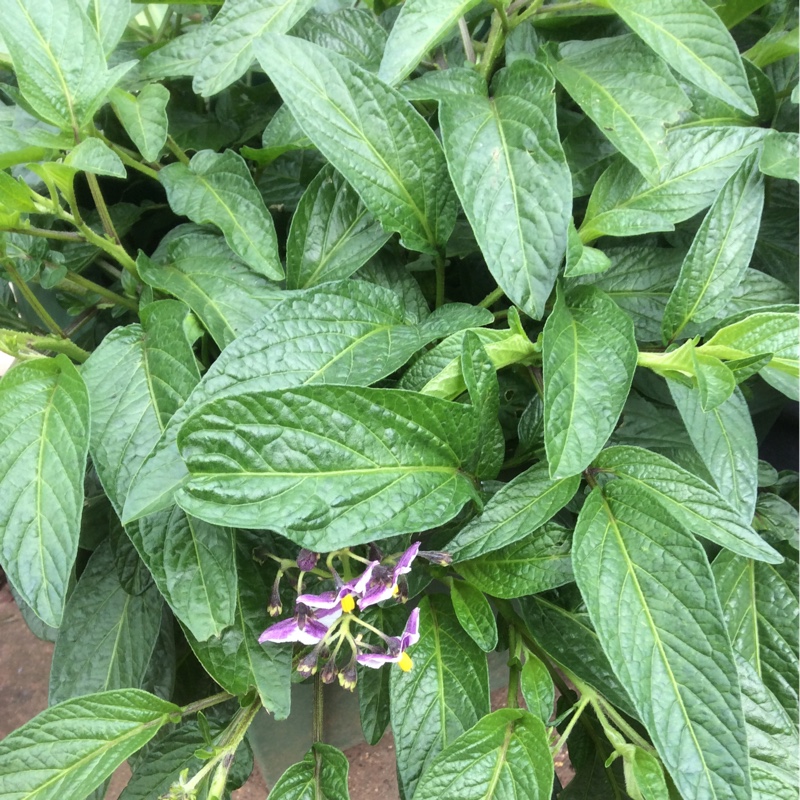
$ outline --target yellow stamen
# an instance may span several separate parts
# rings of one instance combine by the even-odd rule
[[[398,665],[402,671],[406,672],[410,671],[413,667],[413,662],[411,658],[407,653],[403,652],[400,657],[398,661]]]
[[[341,599],[341,605],[343,612],[348,613],[352,612],[355,607],[355,601],[352,595],[348,594]]]
[[[393,588],[392,593],[393,597],[396,597],[400,592],[399,586],[395,584]]]

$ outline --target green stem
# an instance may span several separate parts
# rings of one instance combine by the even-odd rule
[[[321,678],[321,672],[314,675],[314,699],[313,710],[312,737],[313,743],[323,742],[323,715],[324,711],[323,684]]]
[[[16,358],[26,358],[26,352],[31,350],[56,352],[64,354],[81,364],[86,361],[91,353],[81,348],[69,339],[54,335],[40,335],[4,329],[0,329],[0,350]]]
[[[131,258],[122,246],[114,243],[92,230],[83,220],[61,208],[57,213],[60,218],[68,222],[77,228],[86,240],[108,254],[135,277],[139,277],[135,261]]]
[[[181,714],[184,716],[201,711],[207,708],[217,705],[233,698],[235,696],[227,692],[222,692],[197,701],[195,701],[181,708]]]
[[[120,148],[112,144],[111,146],[123,162],[123,163],[144,174],[151,178],[158,180],[158,172],[135,159],[126,153]]]
[[[104,231],[108,237],[119,246],[121,246],[121,242],[115,228],[103,196],[96,176],[92,173],[85,173],[88,185],[100,217]]]
[[[32,308],[43,324],[45,328],[54,334],[62,338],[66,338],[64,333],[27,284],[21,277],[9,259],[4,262],[4,267],[12,282]]]
[[[25,228],[7,228],[4,232],[24,235],[28,235],[40,238],[48,238],[61,241],[74,242],[79,242],[83,241],[83,237],[78,233],[62,231],[55,231],[33,227]]]
[[[481,300],[477,305],[483,308],[489,308],[505,296],[505,294],[502,288],[498,287]]]
[[[435,269],[436,283],[435,308],[439,308],[444,304],[445,294],[445,277],[446,279],[445,254],[440,250],[437,252]]]
[[[551,748],[551,752],[554,756],[559,753],[567,741],[575,725],[579,720],[584,709],[591,702],[591,695],[584,695],[580,699],[570,720],[557,742]]]
[[[629,741],[646,750],[653,752],[655,749],[652,744],[643,738],[622,716],[615,708],[602,697],[597,696],[592,702],[595,711],[603,727],[608,719],[624,734],[628,737]]]
[[[66,280],[91,292],[97,294],[115,304],[126,307],[134,311],[138,311],[138,304],[132,299],[124,297],[74,272],[68,272],[66,276]]]
[[[598,5],[588,0],[575,0],[572,2],[557,3],[544,6],[537,0],[531,7],[512,20],[512,27],[515,27],[531,17],[539,15],[543,15],[565,11],[573,11]]]
[[[513,626],[509,626],[509,681],[506,706],[509,708],[519,708],[518,698],[521,672],[519,639],[516,630]]]
[[[505,41],[505,31],[503,25],[503,19],[496,10],[493,15],[485,52],[481,58],[478,69],[483,78],[488,82],[491,76],[496,61],[502,51]]]
[[[168,135],[167,138],[167,146],[180,162],[187,166],[190,164],[190,160],[185,152],[177,143],[172,136]]]

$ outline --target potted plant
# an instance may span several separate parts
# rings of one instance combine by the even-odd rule
[[[270,797],[342,800],[348,796],[346,757],[326,739],[324,684],[357,698],[361,727],[372,744],[392,725],[401,795],[407,800],[525,797],[733,798],[794,797],[797,791],[797,474],[758,460],[758,436],[798,389],[797,244],[797,13],[792,4],[647,0],[419,0],[366,2],[249,0],[143,4],[122,0],[9,0],[0,19],[5,50],[0,161],[1,349],[17,360],[0,382],[0,561],[27,617],[56,637],[48,709],[0,742],[0,797],[84,799],[127,759],[133,775],[123,797],[222,798],[248,774],[247,732],[260,711],[304,725],[313,742],[277,780]],[[502,666],[506,707],[490,711],[487,653]],[[565,789],[555,780],[553,758],[566,744],[575,775]],[[308,715],[291,711],[294,684],[306,687]]]

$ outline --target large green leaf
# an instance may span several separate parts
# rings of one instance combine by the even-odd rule
[[[582,286],[558,295],[555,306],[545,325],[543,337],[543,353],[545,444],[552,478],[576,475],[587,467],[605,444],[615,428],[629,391],[638,356],[632,321],[618,306],[601,291],[590,286]]]
[[[91,454],[98,476],[119,516],[132,480],[142,463],[158,440],[166,423],[189,394],[199,378],[196,361],[182,328],[187,307],[177,301],[159,301],[142,310],[142,323],[113,329],[83,366],[82,374],[88,389],[91,408]]]
[[[702,347],[702,351],[711,355],[728,359],[740,359],[761,354],[772,354],[770,361],[760,371],[761,376],[774,387],[793,399],[798,400],[798,374],[800,370],[800,336],[798,314],[793,312],[765,312],[753,314],[719,329]]]
[[[210,229],[192,225],[180,225],[172,230],[161,242],[151,258],[140,253],[137,264],[142,279],[153,287],[169,293],[188,304],[211,334],[218,346],[223,349],[261,317],[264,312],[284,297],[282,290],[255,271],[234,254],[222,238]]]
[[[798,166],[798,133],[784,132],[772,130],[765,138],[763,150],[759,162],[759,169],[766,175],[800,182],[800,170]]]
[[[76,698],[47,709],[0,742],[0,775],[4,776],[0,789],[0,797],[4,800],[82,800],[131,755],[152,739],[161,727],[181,714],[179,707],[140,690],[127,689]]]
[[[672,0],[668,4],[655,0],[606,0],[606,4],[622,17],[625,22],[676,71],[709,93],[748,114],[754,115],[758,113],[757,105],[748,84],[744,68],[736,44],[720,19],[703,0]]]
[[[42,621],[56,628],[60,623],[78,545],[84,496],[84,476],[89,439],[89,401],[84,383],[74,366],[64,355],[51,359],[41,359],[22,362],[10,369],[0,382],[0,502],[0,559],[11,584]]]
[[[571,180],[556,125],[554,83],[552,76],[544,65],[523,58],[500,72],[494,82],[492,99],[473,94],[445,99],[441,105],[439,115],[448,168],[487,265],[501,288],[514,303],[531,316],[541,318],[566,249],[571,206]]]
[[[716,316],[725,306],[743,278],[750,262],[757,238],[764,199],[764,184],[757,165],[758,153],[751,153],[724,185],[703,221],[683,263],[678,280],[665,308],[662,326],[664,342],[672,341],[681,333],[689,322],[704,322]]]
[[[558,58],[550,63],[557,79],[605,135],[651,183],[657,184],[668,157],[665,144],[666,126],[677,123],[682,113],[690,109],[690,102],[665,63],[635,37],[630,35],[586,42],[578,41],[561,44],[558,49]]]
[[[129,93],[119,89],[114,89],[111,94],[111,102],[114,109],[127,133],[146,160],[157,161],[160,153],[166,142],[168,130],[168,122],[166,108],[170,98],[169,90],[159,84],[146,84],[135,97]]]
[[[113,85],[133,63],[129,62],[111,71],[107,70],[103,47],[96,31],[78,0],[9,0],[3,7],[2,31],[5,45],[12,59],[21,93],[36,114],[46,121],[76,134],[89,123]]]
[[[536,531],[513,543],[470,560],[459,563],[457,569],[471,584],[490,595],[502,598],[515,598],[539,593],[562,585],[572,580],[572,569],[570,553],[571,531],[551,522],[545,524]]]
[[[498,632],[494,613],[483,592],[477,589],[467,582],[455,580],[451,584],[450,598],[460,624],[478,646],[485,652],[492,652],[498,644]]]
[[[362,266],[390,237],[364,206],[355,190],[328,164],[318,174],[310,184],[300,201],[293,217],[287,240],[286,257],[287,289],[302,289],[318,284],[348,278]]]
[[[252,688],[256,689],[265,708],[280,721],[289,715],[292,660],[292,646],[259,643],[258,638],[266,626],[265,603],[269,591],[249,553],[240,546],[237,556],[238,583],[234,624],[216,637],[204,642],[197,641],[188,630],[184,629],[190,646],[208,673],[227,691],[238,696],[243,696]]]
[[[440,800],[444,798],[456,798],[479,797],[483,800],[515,800],[523,797],[527,800],[550,800],[553,782],[553,769],[548,737],[543,722],[528,711],[507,708],[498,710],[485,717],[451,744],[428,767],[414,794],[414,800]]]
[[[90,20],[97,32],[106,55],[109,56],[113,52],[126,30],[132,12],[131,0],[89,0],[87,11]]]
[[[120,157],[107,145],[99,139],[94,137],[88,137],[75,147],[64,160],[64,164],[74,170],[79,170],[94,174],[120,178],[126,178],[126,170]]]
[[[699,391],[669,380],[669,388],[694,446],[723,497],[739,512],[743,523],[748,524],[752,521],[756,501],[758,460],[756,436],[745,399],[738,387],[724,403],[709,411],[703,411]]]
[[[741,686],[743,707],[747,729],[753,800],[794,800],[798,793],[798,752],[800,745],[796,726],[778,702],[775,696],[761,680],[752,665],[740,658],[736,658]]]
[[[780,563],[782,557],[754,531],[750,525],[743,522],[740,514],[720,492],[697,476],[681,467],[662,455],[640,447],[616,446],[603,450],[593,462],[595,468],[615,475],[627,482],[634,482],[646,492],[650,498],[663,506],[686,531],[703,537],[741,555],[772,563]]]
[[[581,511],[574,535],[573,562],[576,579],[604,650],[630,696],[661,757],[684,799],[750,798],[746,740],[737,673],[710,567],[698,540],[674,525],[674,519],[637,486],[615,480],[602,489],[595,488]]]
[[[765,129],[744,127],[694,127],[672,131],[665,137],[669,160],[658,185],[652,187],[629,162],[619,159],[608,168],[596,183],[579,233],[585,244],[603,235],[628,236],[656,231],[671,231],[676,223],[683,221],[710,205],[726,181],[746,156],[761,143],[765,135]]]
[[[448,550],[457,562],[479,557],[524,539],[547,521],[570,501],[577,491],[580,481],[578,476],[554,479],[550,478],[547,463],[541,462],[526,470],[500,489],[488,502],[480,515],[467,524],[448,545]]]
[[[616,706],[632,716],[637,716],[628,693],[613,671],[590,620],[585,612],[571,611],[539,596],[527,596],[518,601],[521,615],[530,633],[553,660],[561,664],[601,693]]]
[[[432,49],[456,28],[458,19],[478,4],[479,0],[406,0],[392,28],[386,45],[378,74],[381,79],[391,85],[397,84],[409,75],[424,57],[426,53]]]
[[[284,275],[278,254],[277,237],[272,219],[242,157],[231,150],[221,154],[203,150],[195,154],[188,166],[178,162],[167,166],[159,172],[159,179],[166,189],[170,205],[175,213],[187,216],[197,224],[212,223],[221,229],[231,249],[254,269],[269,278],[280,280]]]
[[[193,82],[194,91],[204,97],[209,97],[220,92],[240,77],[250,68],[254,59],[253,46],[266,32],[285,33],[315,4],[313,0],[227,0],[222,9],[215,17],[208,31]]]
[[[338,386],[307,386],[275,392],[246,391],[201,405],[182,427],[177,438],[180,449],[192,478],[176,495],[176,500],[189,513],[214,523],[261,529],[267,518],[271,529],[312,550],[324,552],[397,534],[428,529],[451,519],[469,499],[477,499],[475,486],[463,467],[475,459],[479,433],[479,418],[472,407],[406,392]]]
[[[428,342],[457,330],[491,322],[491,314],[485,310],[460,304],[448,304],[420,322],[414,320],[402,298],[392,290],[359,281],[350,280],[325,285],[301,292],[285,294],[285,299],[261,315],[261,319],[223,353],[204,377],[186,411],[208,401],[249,389],[270,391],[312,383],[368,385],[396,370]],[[178,428],[187,415],[182,412],[173,422],[137,478],[125,516],[129,520],[171,504],[174,491],[188,476],[175,443]]]
[[[391,680],[391,718],[397,756],[398,778],[406,797],[412,797],[420,777],[428,770],[434,758],[489,712],[489,689],[486,656],[462,629],[447,598],[439,595],[429,595],[420,604],[420,640],[411,651],[414,664],[412,671],[393,670]]]
[[[130,524],[127,531],[160,591],[178,618],[197,640],[202,641],[221,634],[223,630],[234,623],[237,585],[234,535],[231,529],[213,525],[191,517],[176,506],[171,509],[147,516]]]
[[[779,700],[781,705],[797,723],[798,717],[798,623],[799,619],[797,561],[788,557],[783,564],[773,565],[755,561],[727,552],[721,552],[713,562],[713,571],[728,630],[734,649],[751,664],[760,678]]]
[[[337,54],[293,37],[268,35],[255,48],[257,57],[278,89],[297,122],[318,149],[358,192],[367,208],[381,223],[386,230],[399,232],[406,248],[434,254],[443,249],[454,227],[457,203],[447,172],[444,155],[434,133],[425,121],[402,96],[372,74]]]
[[[128,594],[119,581],[110,544],[107,540],[92,555],[66,606],[53,657],[50,678],[49,703],[53,705],[73,697],[116,689],[141,688],[160,631],[162,616],[162,598],[152,584],[138,595]]]
[[[271,800],[349,800],[348,781],[349,763],[344,754],[332,746],[320,743],[315,743],[302,761],[288,768],[275,784],[270,793]]]

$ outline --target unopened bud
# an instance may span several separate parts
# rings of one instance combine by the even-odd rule
[[[334,656],[328,660],[321,672],[321,680],[326,684],[331,684],[336,679],[338,672]]]
[[[381,549],[374,543],[370,543],[368,551],[368,559],[371,561],[377,561],[379,562],[383,560],[384,555]]]
[[[282,604],[280,596],[280,584],[283,574],[283,572],[279,570],[273,585],[269,603],[267,609],[268,614],[272,617],[278,616],[282,611]]]
[[[298,554],[296,562],[299,569],[304,572],[310,572],[315,568],[319,558],[319,554],[304,548],[303,547]]]
[[[297,672],[305,677],[309,677],[315,674],[317,670],[318,656],[318,652],[316,648],[299,660],[297,668]]]
[[[357,682],[357,672],[355,663],[351,661],[344,670],[339,673],[338,678],[340,685],[345,689],[351,692],[353,692]]]
[[[396,598],[402,603],[406,603],[409,598],[408,584],[404,575],[398,576]]]

